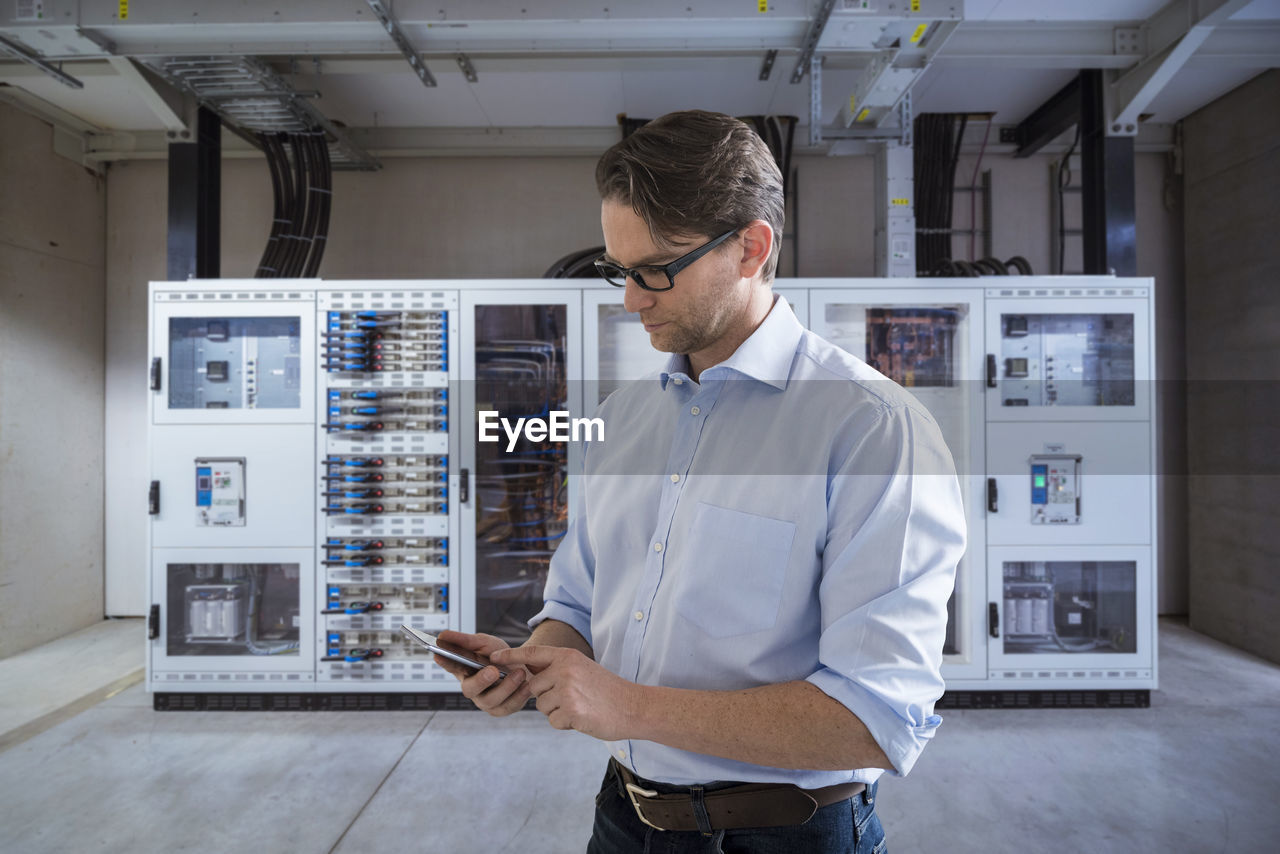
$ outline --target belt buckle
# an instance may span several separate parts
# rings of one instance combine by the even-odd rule
[[[645,789],[636,784],[628,781],[625,786],[629,796],[631,804],[638,818],[646,825],[654,829],[665,832],[665,828],[660,827],[647,819],[637,799],[637,796],[649,798],[650,797],[656,797],[659,793],[655,790]]]

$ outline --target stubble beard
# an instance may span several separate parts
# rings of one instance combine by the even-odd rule
[[[660,329],[650,334],[651,346],[662,352],[684,354],[698,353],[710,347],[727,332],[733,316],[743,307],[730,305],[729,298],[732,292],[732,282],[726,282],[708,293],[704,301],[691,307],[691,311],[683,317],[670,320]]]

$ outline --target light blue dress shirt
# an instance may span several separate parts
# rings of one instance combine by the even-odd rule
[[[764,321],[730,358],[690,380],[685,356],[673,356],[665,372],[614,391],[595,413],[605,421],[604,441],[586,444],[577,512],[551,562],[542,610],[529,625],[551,618],[567,623],[590,642],[597,662],[626,679],[645,685],[725,691],[805,679],[851,710],[866,726],[900,775],[907,773],[942,720],[932,710],[945,687],[940,674],[948,601],[966,538],[962,499],[951,456],[932,417],[913,397],[863,362],[803,328],[780,295]],[[649,741],[609,742],[609,751],[641,777],[682,785],[722,780],[794,783],[804,788],[878,779],[880,768],[827,771],[774,768],[685,751]],[[778,720],[779,728],[805,727],[803,720]]]

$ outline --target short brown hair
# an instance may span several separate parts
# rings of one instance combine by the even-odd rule
[[[765,282],[772,281],[777,267],[785,215],[782,176],[773,156],[761,138],[745,122],[721,113],[693,110],[667,114],[647,124],[607,150],[596,165],[596,182],[602,199],[627,204],[645,221],[656,245],[671,248],[672,238],[689,235],[713,237],[761,218],[775,231],[772,251],[763,268]]]

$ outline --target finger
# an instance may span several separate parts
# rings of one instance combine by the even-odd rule
[[[472,700],[482,710],[498,716],[509,714],[521,707],[528,698],[527,687],[527,674],[522,670],[516,670],[503,679],[492,682]]]
[[[567,651],[563,648],[537,645],[526,645],[521,647],[497,650],[490,655],[490,660],[496,663],[525,666],[536,672],[549,666]]]
[[[491,666],[477,670],[470,670],[471,675],[462,680],[461,687],[462,692],[466,697],[479,705],[481,696],[487,691],[500,684],[500,678],[498,668]]]
[[[491,715],[504,716],[523,710],[530,697],[527,682],[520,685],[516,691],[498,706],[487,710]]]
[[[558,709],[561,705],[562,698],[559,692],[549,691],[540,695],[534,694],[536,698],[535,706],[537,710],[545,715],[549,716]]]
[[[534,674],[529,683],[529,688],[532,696],[538,697],[551,690],[555,687],[557,675],[555,671],[550,669],[544,669]]]
[[[460,681],[463,681],[476,672],[473,668],[468,667],[444,658],[433,653],[433,659],[436,664],[448,672]]]
[[[470,634],[447,629],[439,632],[438,639],[445,643],[458,646],[487,656],[500,649],[505,649],[508,645],[500,639],[494,636],[480,633]]]

